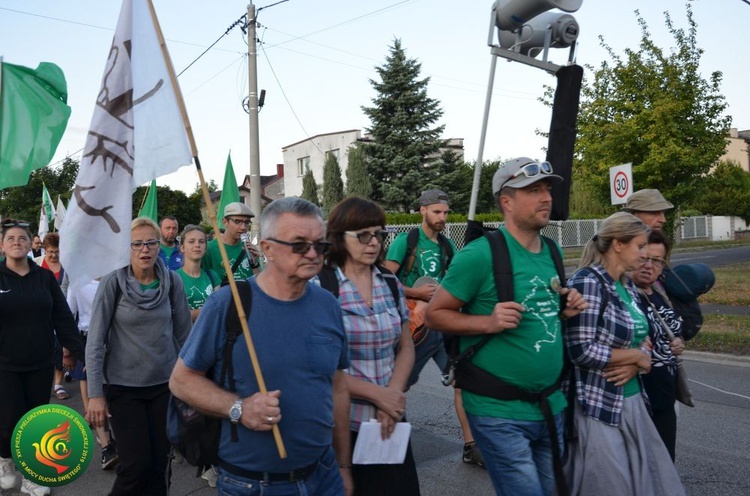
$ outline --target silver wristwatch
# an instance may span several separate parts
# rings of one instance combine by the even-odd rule
[[[242,404],[243,400],[242,398],[238,398],[231,407],[229,411],[229,417],[230,421],[234,424],[238,424],[241,418],[242,414]]]

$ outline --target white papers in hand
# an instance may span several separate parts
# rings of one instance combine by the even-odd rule
[[[407,422],[396,422],[394,431],[390,438],[383,440],[381,436],[381,423],[374,420],[361,424],[353,454],[353,464],[400,464],[404,462],[411,431],[411,424]]]

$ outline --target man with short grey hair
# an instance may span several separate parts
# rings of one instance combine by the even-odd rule
[[[272,494],[306,494],[322,496],[352,495],[349,419],[350,402],[344,369],[348,367],[347,345],[340,304],[330,292],[307,282],[322,269],[324,255],[330,246],[320,208],[303,199],[290,197],[276,200],[267,206],[261,217],[262,237],[260,245],[266,258],[265,270],[248,280],[252,295],[248,323],[268,392],[261,394],[243,338],[239,337],[232,354],[236,391],[230,391],[215,382],[218,374],[207,375],[207,371],[220,371],[223,363],[223,336],[231,295],[229,288],[223,287],[209,298],[181,352],[169,382],[173,394],[201,411],[224,419],[219,446],[218,489],[221,494],[237,494],[238,488],[264,488]],[[278,425],[288,458],[280,459],[272,431]],[[232,430],[237,433],[232,442]]]

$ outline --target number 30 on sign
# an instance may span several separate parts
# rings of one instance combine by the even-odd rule
[[[610,168],[610,181],[611,201],[612,205],[625,204],[628,198],[633,192],[632,167],[632,163],[627,163]]]

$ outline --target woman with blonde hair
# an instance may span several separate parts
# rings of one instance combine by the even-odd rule
[[[638,291],[625,273],[638,269],[647,261],[646,248],[650,228],[632,214],[619,212],[604,220],[595,236],[585,244],[579,268],[568,282],[568,287],[577,289],[589,304],[588,308],[568,321],[565,333],[565,347],[574,369],[574,375],[566,386],[574,389],[574,402],[569,405],[574,415],[574,442],[569,445],[567,457],[568,481],[573,495],[647,496],[656,495],[684,495],[685,491],[668,453],[649,417],[648,402],[639,374],[650,371],[651,364],[651,344],[648,338],[649,320],[640,307]]]
[[[191,330],[191,318],[181,279],[170,271],[158,257],[160,230],[152,220],[140,216],[131,223],[130,263],[101,278],[93,304],[94,309],[89,326],[86,355],[89,401],[86,417],[95,427],[103,427],[108,416],[117,444],[119,462],[116,479],[109,495],[163,495],[167,494],[166,473],[171,446],[166,433],[167,406],[169,397],[168,381],[179,351]]]

